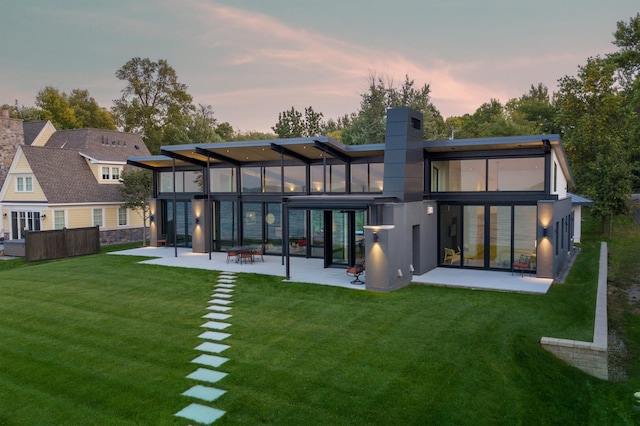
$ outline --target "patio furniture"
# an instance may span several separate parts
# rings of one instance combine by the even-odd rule
[[[226,263],[229,263],[232,258],[233,258],[235,262],[238,262],[238,259],[239,251],[232,248],[231,249],[227,249],[227,254]]]
[[[455,262],[460,262],[461,258],[461,254],[459,250],[457,253],[454,249],[448,248],[444,248],[444,251],[445,255],[443,263],[445,263],[449,262],[449,264],[453,264]]]
[[[167,236],[166,234],[162,234],[160,238],[157,240],[157,244],[160,246],[166,247],[167,245]]]
[[[524,272],[526,270],[527,270],[529,274],[530,277],[531,273],[531,256],[525,255],[520,255],[518,261],[512,263],[512,276],[514,270],[519,270],[521,274],[522,277]]]
[[[346,270],[346,274],[351,277],[355,277],[356,278],[350,282],[353,284],[364,284],[364,282],[359,279],[360,275],[362,275],[365,271],[365,262],[361,262],[363,263],[358,263],[356,264],[352,267]]]
[[[254,250],[250,248],[244,248],[240,250],[239,255],[239,260],[240,264],[250,262],[248,263],[253,263],[254,259],[253,260]]]
[[[257,260],[258,256],[259,256],[262,262],[264,262],[263,253],[264,255],[264,247],[255,247],[257,248],[253,248],[252,255],[253,253],[253,261]]]

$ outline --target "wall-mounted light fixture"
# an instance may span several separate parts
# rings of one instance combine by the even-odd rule
[[[198,217],[195,218],[195,223],[198,224],[200,223],[200,218]]]
[[[41,219],[46,219],[46,214],[42,214],[41,217]]]
[[[544,237],[548,237],[548,229],[549,228],[545,227],[544,226],[542,236]]]
[[[154,219],[154,215],[150,215],[149,220],[150,218],[150,222],[154,222],[155,218]]]
[[[3,217],[7,217],[7,213],[5,212],[3,215]]]
[[[379,237],[378,232],[374,231],[373,234],[373,242],[377,242],[379,241]]]

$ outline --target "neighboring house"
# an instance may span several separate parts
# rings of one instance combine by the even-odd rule
[[[100,226],[101,243],[105,244],[142,239],[143,222],[140,213],[122,207],[122,201],[117,189],[120,176],[127,166],[125,161],[129,156],[149,153],[140,136],[135,134],[99,129],[82,129],[57,131],[49,121],[23,123],[21,135],[12,141],[15,151],[0,191],[0,199],[5,240],[21,240],[26,230],[31,231]],[[9,119],[19,133],[15,122],[20,120]],[[3,116],[3,123],[8,119]]]
[[[572,210],[574,221],[573,226],[574,224],[574,243],[581,243],[581,227],[582,217],[581,212],[582,206],[593,206],[593,201],[584,197],[575,194],[569,193],[567,195],[571,198],[572,202]]]
[[[233,246],[262,245],[266,254],[283,256],[289,278],[289,257],[296,256],[322,258],[326,267],[348,267],[366,259],[366,288],[387,291],[408,285],[412,274],[422,274],[437,267],[511,271],[515,262],[526,255],[530,267],[538,277],[555,278],[572,247],[575,236],[575,219],[567,190],[572,184],[572,176],[558,135],[542,135],[435,141],[423,141],[422,136],[422,114],[407,108],[388,110],[385,144],[346,146],[328,137],[164,146],[160,155],[130,157],[128,163],[154,171],[154,193],[152,201],[151,242],[162,240],[177,246],[191,247],[194,252],[220,251]]]

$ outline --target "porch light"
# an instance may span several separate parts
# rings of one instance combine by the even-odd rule
[[[41,217],[41,219],[46,219],[46,214],[43,214],[39,217]],[[6,214],[5,215],[6,217]]]
[[[200,223],[200,218],[198,217],[195,218],[195,223],[198,224]]]
[[[379,236],[377,231],[374,231],[373,234],[373,242],[378,242],[379,240]]]
[[[548,229],[549,228],[545,227],[544,226],[542,236],[544,237],[548,237]]]
[[[155,218],[154,219],[154,215],[150,215],[149,220],[150,218],[150,222],[154,222]]]

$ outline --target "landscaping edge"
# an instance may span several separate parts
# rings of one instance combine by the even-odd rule
[[[542,337],[540,341],[541,345],[560,359],[597,378],[608,380],[608,330],[607,307],[607,279],[608,271],[607,266],[608,252],[607,243],[602,241],[600,254],[595,316],[593,341],[589,342],[555,338],[551,337]]]

